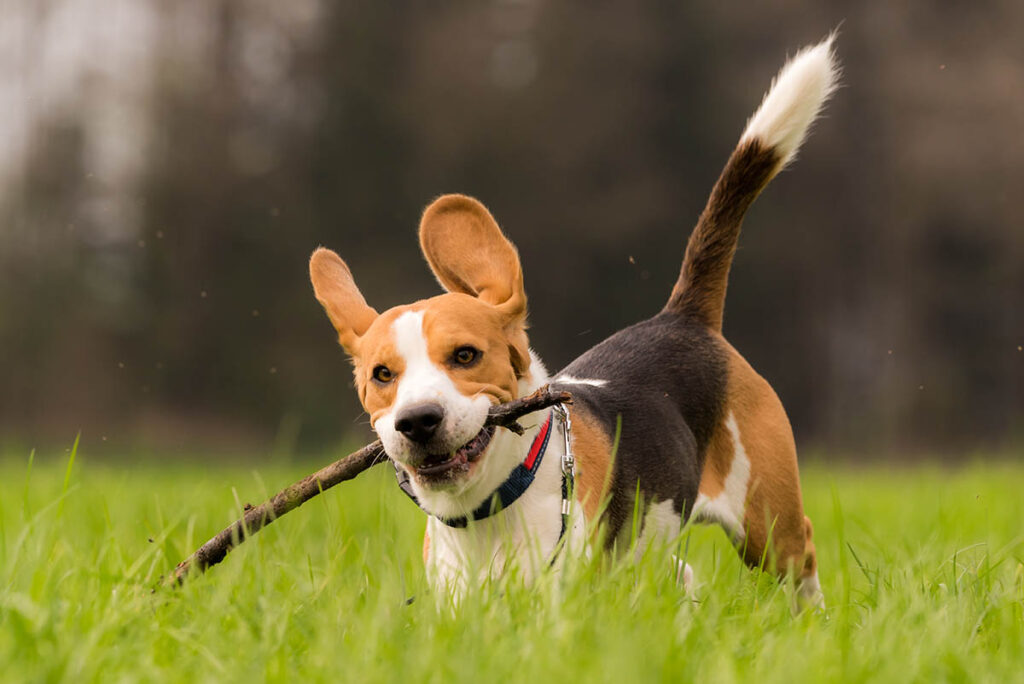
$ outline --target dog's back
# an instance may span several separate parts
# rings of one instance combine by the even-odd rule
[[[703,324],[674,312],[663,312],[652,318],[628,327],[590,349],[555,376],[553,384],[573,393],[575,413],[588,416],[580,422],[597,422],[617,446],[610,480],[607,519],[613,538],[633,514],[636,483],[648,498],[673,502],[676,512],[688,517],[696,501],[706,449],[717,424],[721,421],[726,395],[727,361],[720,338]],[[581,472],[608,470],[605,464],[585,463],[587,456],[582,454]]]

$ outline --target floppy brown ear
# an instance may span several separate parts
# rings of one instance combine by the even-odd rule
[[[420,244],[425,257],[441,285],[450,292],[459,292],[471,295],[495,307],[511,318],[525,317],[526,299],[520,263],[516,249],[505,237],[489,212],[478,200],[462,195],[453,194],[442,196],[425,209],[420,225]]]
[[[313,253],[309,264],[310,276],[316,297],[323,307],[339,335],[339,342],[350,355],[356,356],[359,341],[379,314],[368,305],[354,282],[350,270],[341,258],[334,251],[321,247]]]

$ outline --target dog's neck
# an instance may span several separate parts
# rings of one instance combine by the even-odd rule
[[[539,466],[533,484],[508,508],[462,528],[450,527],[436,517],[454,518],[468,515],[496,491],[526,456],[549,414],[545,409],[519,419],[525,430],[522,436],[500,428],[495,434],[490,451],[479,466],[483,469],[474,483],[461,492],[416,492],[420,505],[431,514],[427,532],[429,537],[428,572],[436,586],[461,589],[470,578],[490,576],[512,556],[526,560],[522,572],[532,575],[540,566],[534,560],[550,557],[561,532],[561,462],[564,446],[553,423],[546,454]],[[550,381],[547,372],[539,358],[531,350],[531,365],[518,384],[520,396],[528,395]]]

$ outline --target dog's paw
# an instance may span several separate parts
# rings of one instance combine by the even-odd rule
[[[675,565],[674,571],[676,584],[682,586],[687,595],[692,595],[694,584],[694,572],[692,567],[673,554],[672,558]]]

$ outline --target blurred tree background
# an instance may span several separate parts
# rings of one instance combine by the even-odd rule
[[[345,358],[307,283],[306,259],[316,245],[332,246],[348,261],[368,301],[379,309],[438,293],[414,239],[420,210],[441,192],[465,192],[485,201],[521,252],[531,304],[532,344],[554,370],[611,332],[661,308],[677,273],[686,238],[716,176],[784,57],[839,26],[843,84],[795,166],[775,181],[749,214],[732,277],[725,334],[780,393],[804,449],[885,457],[1014,448],[1024,441],[1024,232],[1020,224],[1024,178],[1024,6],[1019,3],[851,2],[793,3],[536,0],[437,3],[306,0],[7,0],[0,37],[0,447],[65,445],[79,429],[95,454],[137,447],[265,454],[310,449],[368,434]]]

